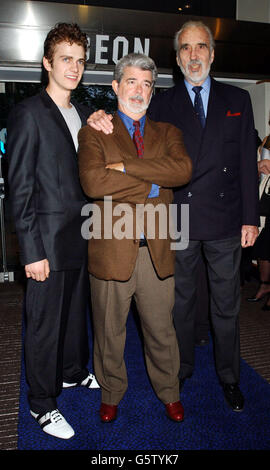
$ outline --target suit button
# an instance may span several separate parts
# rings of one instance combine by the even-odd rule
[[[228,172],[227,171],[227,167],[224,167],[223,170],[224,173]]]
[[[223,192],[219,194],[220,198],[223,198],[224,197],[224,193]]]
[[[188,196],[189,198],[192,197],[192,193],[190,192],[188,192]]]

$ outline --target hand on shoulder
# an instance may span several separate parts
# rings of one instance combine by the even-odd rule
[[[104,110],[98,110],[90,115],[87,120],[87,124],[95,129],[99,131],[101,131],[106,134],[109,134],[113,132],[113,125],[111,121],[113,117],[111,114],[106,114]]]

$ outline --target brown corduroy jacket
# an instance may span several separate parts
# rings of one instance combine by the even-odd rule
[[[164,278],[174,274],[174,253],[171,249],[171,242],[169,224],[169,205],[173,200],[172,188],[188,183],[191,177],[192,165],[184,145],[181,131],[170,124],[154,122],[146,118],[144,133],[144,158],[138,158],[135,145],[117,112],[113,119],[114,130],[112,134],[106,135],[88,126],[83,127],[79,133],[79,169],[81,184],[85,194],[93,200],[94,209],[91,217],[88,266],[89,272],[99,279],[124,281],[129,279],[134,269],[139,247],[140,232],[145,234],[153,264],[159,277]],[[107,164],[123,162],[126,173],[105,168]],[[160,186],[158,197],[148,198],[152,183]]]

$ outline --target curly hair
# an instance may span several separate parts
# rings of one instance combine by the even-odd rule
[[[85,58],[87,52],[88,44],[87,35],[81,31],[80,27],[75,23],[70,24],[66,23],[57,23],[53,29],[49,31],[45,40],[44,45],[44,58],[45,56],[52,65],[54,52],[56,45],[64,41],[70,44],[76,43],[84,48],[85,54]]]

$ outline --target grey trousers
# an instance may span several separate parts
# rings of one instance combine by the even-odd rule
[[[106,281],[98,279],[90,274],[91,294],[94,329],[94,361],[95,373],[102,390],[102,402],[113,405],[117,405],[124,395],[128,385],[127,374],[124,359],[124,352],[126,336],[126,323],[132,298],[134,296],[141,323],[144,340],[144,351],[148,373],[153,387],[159,399],[164,403],[179,401],[179,352],[175,330],[173,325],[172,312],[174,301],[174,280],[173,275],[163,280],[159,279],[154,269],[147,247],[140,247],[134,271],[129,281]]]
[[[216,368],[219,379],[226,383],[239,382],[240,358],[240,345],[238,316],[240,308],[240,274],[239,270],[241,257],[241,251],[240,236],[222,240],[204,241],[190,240],[189,245],[186,250],[176,252],[176,270],[175,275],[176,293],[173,313],[181,357],[180,377],[183,379],[192,375],[194,366],[194,352],[195,324],[197,301],[198,264],[201,256],[201,247],[203,247],[206,260],[209,279],[211,317],[214,335],[214,345]]]

